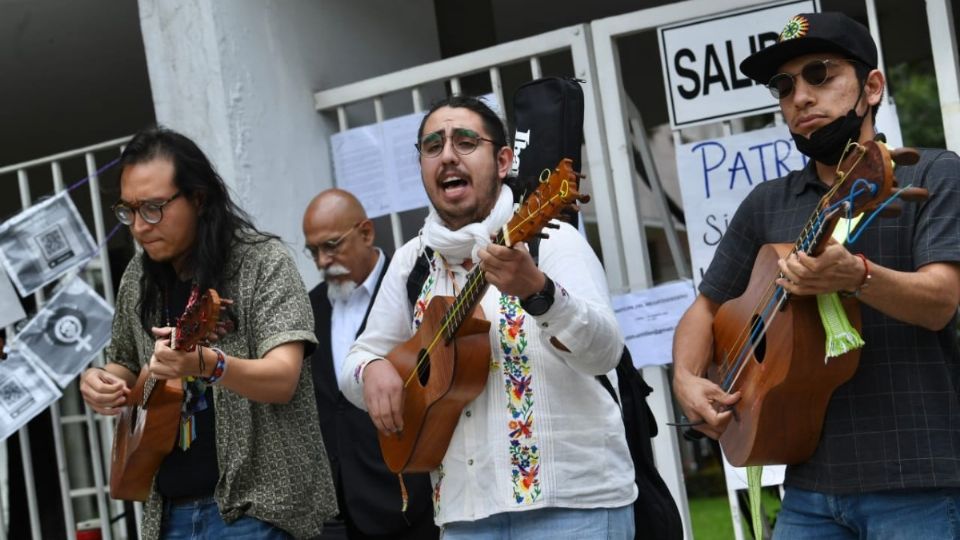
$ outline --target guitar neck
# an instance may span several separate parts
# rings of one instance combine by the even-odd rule
[[[795,242],[793,250],[794,253],[801,251],[814,256],[821,254],[825,248],[827,239],[831,237],[841,215],[840,210],[829,211],[823,208],[825,205],[821,203],[807,222],[797,241]]]
[[[464,287],[456,297],[454,302],[444,315],[442,328],[444,333],[444,338],[448,341],[452,340],[467,317],[472,313],[485,293],[489,285],[484,276],[478,264],[468,273]],[[502,232],[499,232],[494,243],[498,245],[506,245]]]

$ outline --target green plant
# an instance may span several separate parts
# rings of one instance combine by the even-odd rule
[[[895,99],[904,145],[937,148],[945,148],[945,142],[936,81],[933,66],[928,62],[904,63],[891,66],[887,72],[889,89]]]

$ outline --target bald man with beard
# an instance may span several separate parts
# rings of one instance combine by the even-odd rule
[[[364,329],[367,317],[389,261],[379,248],[374,246],[375,231],[360,202],[349,192],[337,188],[320,192],[309,204],[302,219],[306,252],[314,261],[324,281],[309,293],[314,313],[315,331],[319,344],[311,358],[314,383],[321,428],[332,470],[341,514],[336,522],[325,523],[323,538],[375,539],[380,538],[430,539],[439,537],[432,518],[431,488],[428,475],[405,475],[404,480],[410,492],[409,508],[404,516],[401,512],[402,503],[399,481],[385,466],[374,427],[368,414],[351,404],[340,391],[338,381],[344,358],[356,338]]]

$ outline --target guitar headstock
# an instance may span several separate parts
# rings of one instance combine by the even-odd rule
[[[508,223],[502,229],[504,245],[509,246],[526,240],[536,235],[553,219],[558,217],[564,209],[579,210],[578,203],[587,203],[591,197],[578,193],[581,175],[572,169],[572,159],[564,157],[553,171],[545,170],[541,176],[538,188],[530,194]]]
[[[172,342],[172,348],[184,351],[192,351],[197,345],[205,340],[207,335],[215,331],[220,314],[221,302],[219,295],[214,289],[208,289],[205,293],[193,302],[189,302],[182,316],[178,319]]]

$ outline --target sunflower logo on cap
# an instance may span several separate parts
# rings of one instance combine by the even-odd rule
[[[804,37],[807,33],[809,29],[809,22],[805,16],[797,15],[790,19],[782,31],[779,36],[779,42],[787,41],[787,40]]]

